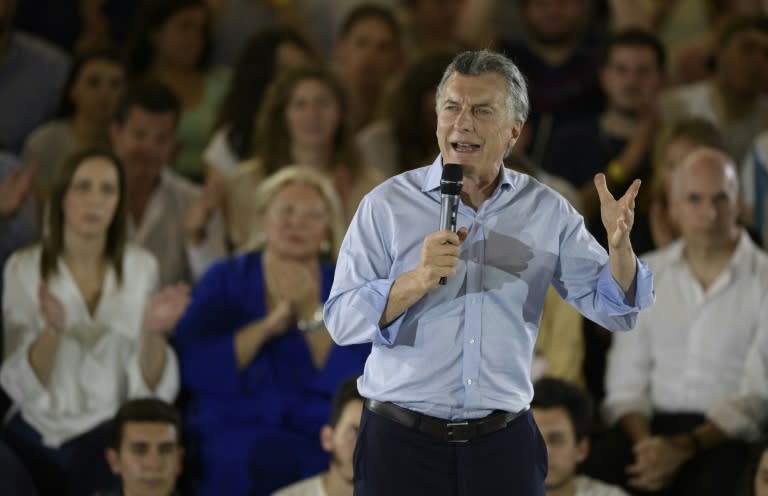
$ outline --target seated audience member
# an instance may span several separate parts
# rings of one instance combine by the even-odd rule
[[[650,155],[657,128],[656,101],[663,82],[665,63],[665,54],[662,44],[651,34],[637,30],[627,30],[615,34],[608,39],[604,48],[599,70],[600,84],[606,95],[606,107],[602,112],[582,121],[562,125],[552,136],[542,162],[542,168],[546,171],[568,180],[580,190],[585,211],[584,215],[596,238],[605,246],[606,238],[600,220],[600,204],[592,180],[596,173],[604,171],[612,187],[623,191],[636,178],[646,179],[650,176],[651,166]],[[632,233],[632,244],[638,254],[652,248],[647,221],[647,205],[643,202],[644,190],[638,200],[635,223]]]
[[[200,449],[199,453],[188,452],[201,464],[201,495],[265,495],[280,487],[327,468],[328,460],[316,436],[327,418],[330,401],[339,384],[347,377],[361,374],[370,345],[335,346],[322,322],[322,303],[327,299],[332,283],[335,259],[344,231],[338,200],[328,179],[307,168],[288,167],[265,180],[253,197],[261,229],[260,249],[216,263],[196,285],[191,306],[176,329],[175,345],[180,357],[182,382],[189,399],[185,429]]]
[[[549,137],[563,124],[576,121],[598,113],[602,106],[603,100],[598,81],[597,59],[594,48],[587,38],[590,15],[588,0],[563,0],[556,2],[548,0],[517,0],[515,5],[524,28],[515,34],[524,33],[520,38],[504,40],[499,48],[518,66],[528,82],[531,111],[523,136],[517,146],[518,150],[525,151],[537,162],[541,162],[544,151],[549,145]]]
[[[183,455],[181,417],[174,407],[164,401],[153,398],[142,398],[127,401],[118,410],[112,422],[109,446],[106,451],[106,458],[113,473],[121,478],[120,491],[113,493],[104,493],[103,496],[170,496],[174,494],[177,479],[181,473]]]
[[[30,133],[54,115],[69,64],[68,57],[53,46],[37,38],[13,29],[12,22],[16,6],[17,0],[4,0],[0,6],[0,89],[0,149],[6,150],[16,155],[20,154],[24,143]]]
[[[117,407],[129,397],[155,395],[171,401],[177,394],[179,379],[175,354],[166,343],[165,333],[173,327],[188,303],[188,289],[183,286],[168,287],[152,297],[157,287],[157,261],[146,251],[125,241],[126,205],[125,175],[119,160],[106,151],[84,150],[63,162],[51,193],[47,229],[42,242],[14,253],[4,269],[3,317],[5,336],[5,358],[0,369],[0,382],[19,410],[6,427],[3,437],[28,468],[41,494],[87,495],[103,485],[109,474],[100,452],[103,432]]]
[[[671,122],[661,128],[655,142],[653,152],[653,169],[650,186],[651,194],[649,213],[649,224],[653,242],[655,248],[663,248],[679,237],[679,227],[671,216],[670,207],[671,184],[670,180],[673,171],[691,151],[702,146],[707,146],[724,151],[722,138],[720,132],[707,120],[696,117],[684,117],[679,120]]]
[[[412,63],[399,82],[392,95],[387,98],[384,108],[385,117],[375,121],[360,131],[356,137],[356,143],[360,150],[363,163],[373,167],[387,177],[430,163],[439,152],[435,138],[436,123],[435,100],[435,92],[445,69],[454,56],[446,52],[427,54]]]
[[[312,167],[331,180],[342,203],[343,215],[346,223],[352,218],[361,199],[384,178],[376,169],[361,165],[346,122],[347,107],[343,87],[330,72],[318,67],[302,67],[286,72],[273,82],[268,91],[258,117],[256,141],[257,156],[239,166],[239,170],[230,178],[225,207],[229,238],[235,249],[243,249],[259,231],[253,198],[255,191],[262,180],[285,166],[295,164]]]
[[[232,76],[228,90],[222,101],[214,127],[215,131],[202,155],[208,167],[207,174],[226,177],[232,174],[239,163],[248,159],[256,153],[254,141],[256,118],[261,107],[267,87],[276,76],[288,69],[308,64],[313,60],[312,48],[295,30],[282,26],[264,29],[255,34],[248,42],[240,56]]]
[[[132,30],[134,37],[128,42],[127,69],[131,82],[143,79],[156,79],[168,85],[180,100],[182,109],[178,122],[178,135],[181,146],[171,165],[175,172],[196,183],[204,183],[206,170],[202,159],[203,151],[213,131],[215,115],[228,84],[229,71],[209,69],[210,33],[211,15],[206,0],[152,0],[143,2]]]
[[[176,130],[180,114],[180,103],[167,86],[158,82],[141,82],[128,88],[120,98],[110,132],[114,152],[125,165],[129,238],[154,254],[160,265],[160,280],[163,285],[185,281],[190,283],[197,279],[213,261],[226,254],[222,221],[215,208],[216,199],[211,184],[202,190],[170,169],[169,164],[177,145]]]
[[[49,122],[38,128],[31,134],[24,145],[23,160],[26,164],[34,164],[37,171],[36,183],[41,190],[43,199],[50,188],[57,168],[63,159],[79,149],[97,146],[109,146],[109,126],[124,79],[124,70],[119,59],[109,51],[100,50],[83,53],[74,59],[68,78],[64,86],[56,120]]]
[[[626,496],[625,492],[621,489],[584,475],[577,475],[577,466],[586,458],[589,451],[589,435],[593,420],[591,400],[586,392],[575,385],[564,380],[553,378],[544,378],[534,382],[534,395],[531,406],[534,419],[546,444],[548,461],[548,469],[545,485],[547,496]]]
[[[764,94],[768,69],[768,16],[738,17],[728,23],[719,34],[715,56],[716,64],[715,74],[711,79],[670,89],[660,96],[659,107],[662,117],[666,121],[674,120],[684,116],[696,116],[704,118],[713,123],[722,133],[725,150],[740,163],[744,159],[752,142],[760,132],[768,127],[768,97]]]
[[[332,403],[330,418],[320,432],[321,443],[323,448],[330,456],[331,460],[327,471],[295,483],[276,492],[272,496],[353,496],[353,454],[360,425],[363,405],[363,399],[357,389],[356,377],[343,383],[337,391]]]
[[[400,27],[392,11],[386,7],[370,3],[364,3],[349,10],[341,23],[336,39],[334,53],[337,71],[345,91],[348,104],[346,117],[352,133],[356,133],[374,120],[390,79],[397,74],[402,67],[402,35]]]
[[[0,494],[11,496],[37,496],[37,491],[33,482],[22,463],[18,459],[6,444],[0,438]]]
[[[763,131],[755,140],[751,148],[747,154],[741,166],[741,193],[743,217],[747,225],[760,235],[763,247],[768,246],[768,131]]]
[[[637,489],[675,495],[728,495],[734,480],[743,466],[745,453],[743,444],[736,441],[708,449],[699,431],[712,421],[728,433],[741,429],[743,422],[724,399],[733,397],[739,390],[756,339],[766,334],[765,297],[768,292],[768,257],[752,243],[746,231],[738,227],[738,181],[732,160],[722,152],[709,148],[700,148],[688,154],[672,173],[671,182],[670,211],[680,229],[680,239],[645,257],[654,275],[657,303],[640,316],[633,332],[616,334],[608,357],[604,411],[608,422],[618,428],[607,433],[600,444],[595,444],[593,463],[588,473],[602,474],[604,479],[625,482]]]

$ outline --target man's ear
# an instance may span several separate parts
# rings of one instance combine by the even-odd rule
[[[112,448],[108,448],[105,453],[105,456],[108,463],[112,472],[116,475],[120,475],[121,473],[120,468],[120,464],[119,455],[116,450]]]
[[[588,437],[584,436],[581,440],[577,442],[577,463],[583,462],[587,457],[589,452],[590,446],[590,442]]]
[[[322,447],[326,452],[331,453],[333,448],[333,444],[332,440],[333,434],[333,428],[329,425],[325,424],[321,430],[320,434],[320,438]]]

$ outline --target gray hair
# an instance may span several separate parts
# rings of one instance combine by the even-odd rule
[[[529,112],[529,101],[526,82],[524,77],[516,65],[508,58],[502,54],[485,49],[476,51],[466,51],[457,55],[445,70],[436,92],[436,111],[439,106],[447,80],[455,73],[467,76],[478,76],[490,73],[494,73],[502,77],[507,87],[507,96],[506,100],[508,113],[511,121],[525,122]]]

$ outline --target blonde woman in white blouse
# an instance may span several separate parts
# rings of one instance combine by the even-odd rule
[[[12,417],[4,432],[4,438],[26,465],[42,494],[90,494],[110,480],[104,458],[103,434],[107,423],[123,401],[131,397],[156,396],[172,402],[180,386],[176,356],[166,342],[165,332],[173,327],[189,302],[188,287],[181,285],[166,288],[153,297],[158,277],[156,259],[142,248],[126,243],[125,177],[118,160],[108,151],[90,150],[77,153],[63,163],[51,193],[47,235],[41,243],[16,252],[7,262],[4,273],[3,315],[5,355],[0,372],[0,382],[11,398],[18,414]]]

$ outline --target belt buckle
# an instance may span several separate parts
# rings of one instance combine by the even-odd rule
[[[471,439],[474,430],[468,421],[463,421],[459,422],[450,422],[446,424],[447,432],[447,441],[451,443],[466,443]]]

